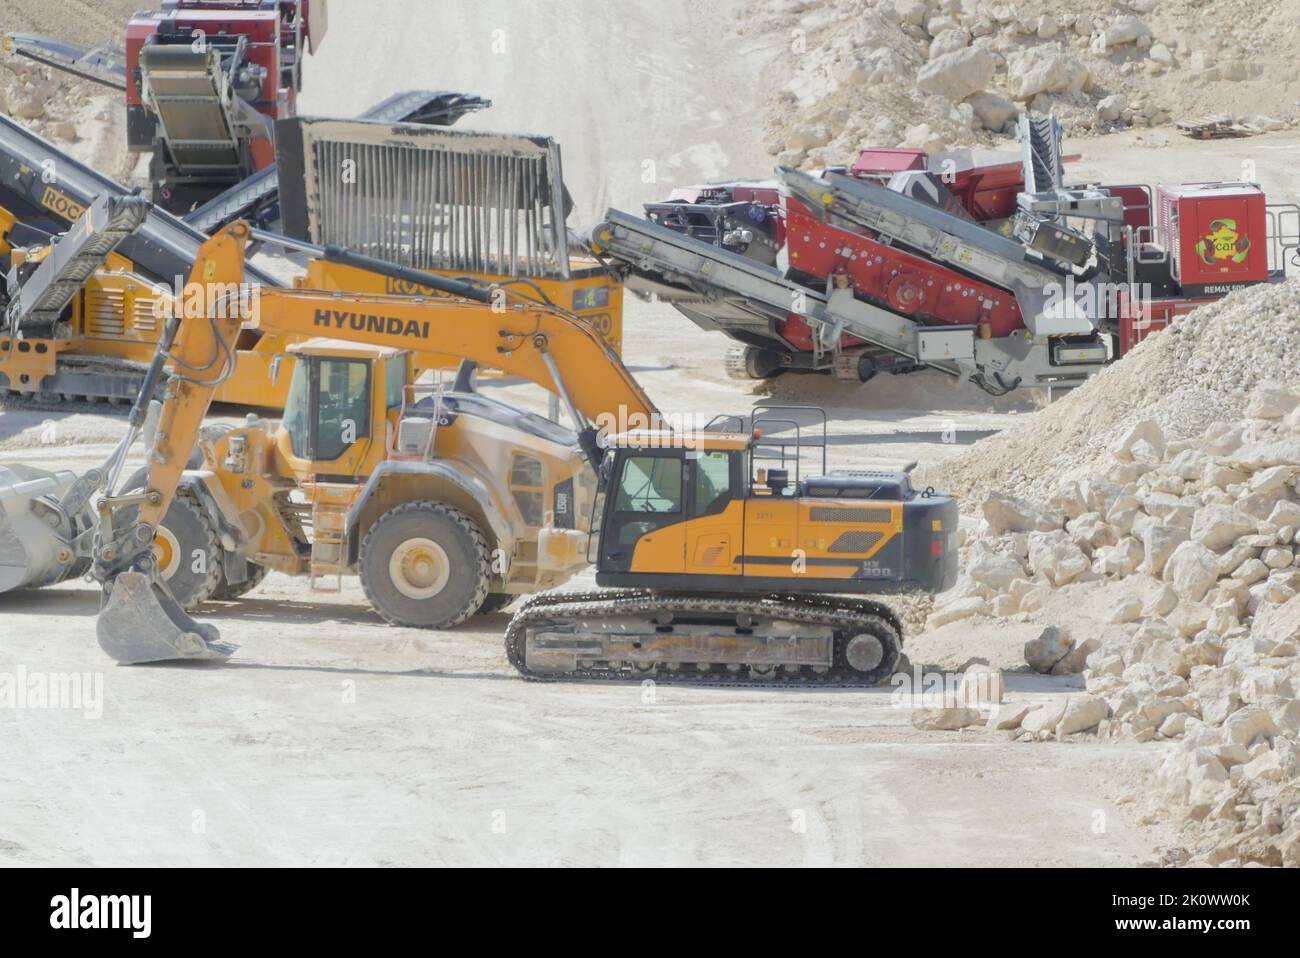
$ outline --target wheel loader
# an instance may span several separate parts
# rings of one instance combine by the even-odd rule
[[[956,580],[956,504],[947,496],[911,490],[902,474],[854,474],[790,480],[786,450],[771,470],[758,465],[779,439],[762,439],[762,428],[792,423],[781,412],[697,434],[673,434],[613,349],[584,322],[554,306],[440,277],[374,261],[369,268],[441,294],[383,296],[303,289],[249,289],[238,284],[250,228],[238,222],[205,243],[192,271],[186,308],[168,322],[120,448],[103,470],[95,522],[72,541],[92,540],[90,573],[106,591],[97,629],[101,647],[119,663],[226,658],[235,650],[211,627],[191,620],[174,595],[194,585],[236,593],[269,567],[322,580],[357,573],[376,611],[393,623],[445,629],[462,621],[498,596],[549,588],[583,568],[596,550],[598,593],[543,592],[518,612],[507,636],[510,660],[529,678],[615,677],[657,671],[728,681],[790,678],[857,685],[875,683],[892,671],[901,646],[901,625],[887,606],[858,595],[907,590],[943,591]],[[204,433],[203,419],[214,393],[233,367],[233,341],[244,325],[298,335],[324,334],[298,346],[285,422]],[[558,396],[578,429],[569,431],[461,389],[420,399],[410,376],[409,351],[436,343],[438,350],[538,383]],[[142,432],[148,452],[147,471],[134,482],[121,482],[127,451]],[[619,421],[651,424],[601,441],[597,426]],[[165,399],[151,421],[149,398],[165,379]],[[188,469],[195,446],[203,450],[201,467]]]

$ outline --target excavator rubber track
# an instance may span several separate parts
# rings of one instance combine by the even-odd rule
[[[590,592],[553,592],[536,595],[516,611],[504,639],[509,660],[525,680],[542,681],[660,682],[693,686],[820,689],[873,687],[889,679],[902,653],[902,623],[887,606],[870,600],[836,595],[766,595],[737,598],[631,589],[606,589]]]

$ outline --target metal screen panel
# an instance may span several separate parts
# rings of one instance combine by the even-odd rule
[[[569,271],[566,217],[570,205],[563,186],[559,145],[549,138],[440,129],[421,125],[300,118],[280,123],[280,161],[301,167],[301,177],[280,177],[286,232],[320,244],[336,244],[397,264],[414,268],[567,279]],[[303,190],[297,197],[284,196],[286,179]]]

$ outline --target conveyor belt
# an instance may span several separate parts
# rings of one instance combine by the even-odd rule
[[[1016,297],[1025,325],[1033,334],[1091,333],[1096,326],[1096,317],[1086,313],[1087,303],[1074,303],[1066,313],[1054,313],[1052,291],[1063,288],[1064,275],[1051,269],[1022,243],[915,199],[870,182],[830,172],[823,179],[786,167],[779,172],[785,189],[818,216],[840,227],[863,227],[935,261],[1010,291]]]
[[[6,326],[10,332],[18,330],[29,336],[52,337],[53,329],[65,308],[82,289],[87,279],[104,264],[107,257],[143,225],[149,208],[148,202],[140,196],[117,198],[101,195],[78,221],[78,225],[51,248],[48,255],[18,289],[9,307]]]
[[[411,90],[396,93],[372,107],[357,118],[389,122],[405,122],[439,126],[451,126],[467,114],[492,107],[492,101],[482,97],[450,91]]]
[[[700,325],[734,333],[745,326],[744,313],[781,321],[794,312],[820,332],[824,348],[835,349],[845,332],[910,360],[922,362],[955,374],[962,369],[946,359],[928,359],[922,355],[915,322],[854,298],[851,290],[838,290],[826,295],[787,278],[779,270],[622,211],[609,210],[605,222],[593,229],[588,242],[595,253],[615,259],[652,282],[693,292],[685,302],[666,296],[679,310]]]
[[[277,204],[279,192],[278,168],[273,164],[257,172],[185,215],[184,220],[188,225],[210,235],[225,225],[238,219],[251,219],[259,221],[258,225],[270,225],[260,222],[259,212]]]
[[[733,299],[777,318],[783,318],[799,306],[805,306],[800,312],[812,321],[825,322],[826,297],[785,278],[780,270],[625,212],[610,209],[604,222],[591,231],[590,242],[597,254],[611,256],[641,274],[692,290],[706,300]]]
[[[1024,268],[1043,282],[1058,280],[1059,276],[1032,259],[1022,244],[971,221],[947,214],[943,210],[872,182],[829,172],[823,179],[791,168],[780,168],[782,184],[798,199],[817,213],[826,210],[854,225],[866,227],[933,258],[945,261],[945,242],[966,247],[1009,265]],[[997,282],[993,276],[981,275],[986,279]]]
[[[64,232],[99,196],[126,197],[132,191],[64,152],[6,116],[0,115],[0,205],[25,222],[31,220],[38,228],[42,221],[51,224],[54,232]],[[156,208],[151,210],[142,229],[122,242],[119,251],[133,262],[140,271],[161,282],[171,285],[177,276],[188,277],[205,236],[176,217]],[[285,285],[279,280],[258,268],[246,265],[246,282],[270,286]]]

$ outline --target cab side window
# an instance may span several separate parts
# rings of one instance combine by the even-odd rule
[[[401,354],[388,360],[385,365],[385,380],[386,408],[390,410],[400,408],[404,399],[404,388],[407,384],[408,378],[408,354]]]
[[[614,508],[619,512],[669,514],[682,512],[683,500],[682,461],[674,457],[630,457],[626,462],[620,481]]]
[[[703,516],[723,511],[732,497],[732,462],[733,454],[728,452],[704,452],[695,460],[694,475],[694,516]]]

